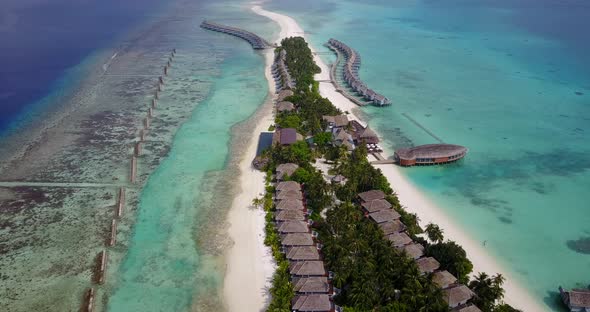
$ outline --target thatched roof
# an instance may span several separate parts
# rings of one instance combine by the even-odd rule
[[[406,233],[403,232],[399,233],[394,233],[386,236],[392,242],[394,247],[400,247],[408,244],[412,242],[412,240]]]
[[[415,261],[418,266],[418,268],[421,273],[429,273],[433,272],[439,268],[440,267],[440,263],[435,259],[431,257],[424,257],[426,258],[421,258]]]
[[[368,127],[367,127],[359,134],[359,138],[361,139],[370,138],[377,138],[377,134],[372,130]]]
[[[383,222],[385,223],[380,223],[379,226],[384,233],[385,235],[389,235],[395,233],[404,231],[407,227],[399,220],[392,220],[394,221]]]
[[[305,294],[312,294],[310,293],[320,294],[322,293],[327,294],[330,289],[330,285],[328,282],[327,277],[302,277],[294,278],[292,282],[295,292]]]
[[[284,181],[278,183],[275,188],[277,191],[290,190],[299,190],[301,189],[301,185],[298,182],[294,181]]]
[[[352,140],[352,136],[343,129],[339,129],[336,133],[333,139],[335,141],[339,141],[343,142],[347,141]]]
[[[291,102],[286,101],[282,101],[277,104],[277,111],[282,112],[295,110],[295,105]]]
[[[297,133],[296,129],[292,128],[284,128],[280,129],[277,129],[273,135],[273,143],[283,145],[291,145],[297,142],[298,141],[303,140],[303,136],[298,133]]]
[[[469,288],[464,285],[459,285],[454,287],[445,289],[443,291],[443,298],[448,304],[452,308],[465,303],[472,298],[474,294]]]
[[[472,304],[466,306],[459,308],[451,310],[454,312],[482,312],[479,308]]]
[[[385,194],[383,191],[379,190],[371,190],[366,192],[360,193],[358,195],[363,202],[369,202],[374,200],[383,199],[385,198]]]
[[[275,213],[275,220],[279,222],[284,221],[305,221],[306,217],[303,211],[301,210],[280,210]]]
[[[446,288],[453,284],[457,281],[457,278],[447,271],[443,271],[435,272],[432,277],[433,282],[439,286],[441,288]]]
[[[590,308],[590,290],[586,289],[573,289],[573,290],[565,292],[569,302],[569,306],[572,307],[581,307]]]
[[[314,260],[320,260],[320,256],[316,246],[296,246],[294,247],[288,247],[286,254],[286,258],[293,261]]]
[[[314,294],[312,295],[297,295],[292,301],[292,310],[299,312],[328,312],[332,310],[332,303],[330,300],[330,296],[325,294]]]
[[[277,200],[294,199],[302,200],[303,196],[301,191],[293,190],[285,190],[279,192],[276,197]]]
[[[343,127],[347,126],[349,122],[348,117],[349,116],[343,115],[338,115],[336,116],[322,116],[323,120],[325,120],[329,123],[333,124],[336,127]]]
[[[277,100],[279,101],[283,101],[286,97],[294,95],[294,92],[290,90],[283,90],[278,93],[278,97]]]
[[[373,221],[377,223],[381,223],[395,220],[400,218],[400,214],[396,211],[392,209],[384,209],[386,210],[382,210],[372,213],[370,213],[369,216]]]
[[[405,160],[412,160],[418,158],[443,158],[463,154],[467,152],[467,148],[458,145],[448,144],[428,144],[411,148],[399,149],[394,152],[398,158]]]
[[[280,180],[286,175],[290,176],[291,175],[297,170],[299,166],[297,164],[291,163],[284,163],[286,164],[281,164],[277,166],[276,171],[276,178]]]
[[[294,199],[283,199],[285,200],[280,200],[276,205],[276,209],[279,210],[303,210],[304,206],[302,200]]]
[[[421,244],[413,243],[402,247],[401,248],[409,257],[413,259],[417,259],[423,256],[424,254],[424,248]]]
[[[389,202],[384,199],[376,199],[378,200],[373,200],[368,202],[364,202],[363,201],[362,206],[367,212],[372,213],[379,211],[385,210],[389,210],[393,207],[392,206]]]
[[[278,227],[278,232],[281,233],[307,233],[309,232],[309,228],[307,223],[302,221],[285,221],[287,222],[282,222]]]
[[[310,246],[314,245],[313,236],[309,233],[291,233],[289,234],[283,235],[281,241],[281,245],[286,246]]]
[[[326,272],[323,261],[290,261],[289,271],[292,276],[322,276],[326,275]]]

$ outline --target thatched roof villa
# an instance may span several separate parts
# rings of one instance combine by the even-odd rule
[[[298,277],[325,276],[327,275],[324,265],[323,261],[290,261],[289,271],[291,276]]]
[[[309,233],[309,228],[307,223],[302,221],[287,221],[285,222],[281,222],[277,229],[280,234],[297,233]]]
[[[381,223],[380,222],[379,226],[385,235],[389,235],[395,233],[401,232],[405,230],[406,226],[399,220],[395,220],[387,222]]]
[[[301,261],[320,260],[321,258],[317,249],[316,246],[297,246],[293,247],[289,247],[286,252],[286,258],[291,261]]]
[[[280,112],[290,112],[294,110],[295,109],[295,105],[291,102],[285,101],[281,101],[283,102],[279,102],[276,106],[277,111]]]
[[[303,136],[301,134],[297,133],[296,129],[292,128],[284,128],[280,129],[276,129],[274,134],[273,135],[273,144],[286,145],[291,145],[299,141],[303,140]]]
[[[392,221],[400,218],[400,214],[396,211],[392,209],[384,209],[386,210],[382,210],[372,213],[368,215],[371,220],[378,224],[386,222],[392,222]]]
[[[275,213],[275,221],[279,222],[288,221],[305,221],[306,217],[305,213],[301,210],[280,210],[276,212]]]
[[[394,158],[397,163],[402,166],[425,165],[442,164],[456,161],[463,158],[466,154],[468,150],[462,146],[450,144],[428,144],[411,148],[399,149],[395,151]]]
[[[299,167],[297,164],[291,163],[284,163],[286,164],[281,164],[277,166],[276,171],[276,176],[277,180],[281,180],[283,179],[285,175],[289,176],[293,174]]]
[[[426,258],[421,258],[415,261],[418,266],[419,271],[423,274],[427,273],[431,273],[435,271],[440,267],[440,263],[435,259],[432,257],[424,257]]]
[[[298,210],[302,211],[305,208],[303,204],[302,200],[296,199],[283,199],[285,200],[280,200],[276,205],[276,210]]]
[[[460,307],[458,307],[452,310],[454,312],[482,312],[479,308],[472,304],[468,304],[468,305]]]
[[[329,126],[337,128],[344,127],[345,127],[349,124],[349,120],[347,115],[343,115],[331,116],[326,115],[321,118],[327,122]]]
[[[559,289],[560,295],[565,305],[573,312],[583,312],[590,311],[590,289],[573,289],[570,291],[565,291],[560,285]]]
[[[276,184],[275,190],[279,191],[292,190],[297,190],[295,191],[301,190],[301,186],[298,182],[294,181],[283,181]]]
[[[292,282],[295,292],[302,294],[329,294],[331,286],[328,282],[327,277],[324,276],[320,277],[307,277],[301,278],[297,277],[292,280]]]
[[[333,305],[329,295],[323,294],[314,294],[310,295],[297,295],[292,301],[292,311],[297,312],[329,312],[333,310]]]
[[[361,200],[363,202],[369,202],[374,200],[383,199],[385,198],[385,194],[383,191],[379,190],[371,190],[369,191],[363,192],[358,194],[358,196]]]
[[[309,233],[291,233],[283,235],[282,236],[281,241],[281,245],[284,246],[312,246],[314,245],[314,241],[312,235]]]
[[[399,232],[401,233],[395,233],[388,235],[387,234],[388,241],[389,239],[392,243],[394,247],[398,247],[399,248],[413,242],[411,238],[405,233],[403,232]]]
[[[383,199],[376,199],[378,200],[373,200],[369,202],[363,202],[361,205],[366,213],[372,213],[384,210],[391,210],[392,206],[387,200]]]
[[[432,275],[432,278],[433,282],[443,289],[447,288],[457,282],[457,278],[447,271],[445,269],[444,271],[440,271],[436,272]]]
[[[281,102],[282,101],[287,97],[294,95],[294,92],[291,90],[285,89],[287,90],[281,90],[278,94],[277,101]]]
[[[471,299],[474,295],[474,294],[467,286],[463,285],[457,285],[457,286],[445,289],[443,289],[443,298],[448,304],[450,308],[454,308],[467,303],[467,301]]]
[[[420,258],[424,255],[424,247],[420,244],[416,243],[412,243],[399,248],[399,249],[403,250],[408,256],[414,260],[416,260]]]
[[[301,191],[295,190],[285,190],[278,192],[278,193],[276,197],[277,200],[283,200],[290,199],[301,200],[303,199],[303,195]]]

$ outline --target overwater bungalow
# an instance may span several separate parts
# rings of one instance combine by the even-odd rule
[[[302,211],[306,208],[303,204],[302,200],[294,199],[287,199],[283,200],[280,200],[276,205],[276,210],[291,210]]]
[[[373,200],[369,202],[364,202],[360,205],[363,207],[363,211],[370,214],[376,212],[384,210],[389,210],[393,207],[392,206],[387,200],[383,199],[376,199],[378,200]]]
[[[436,272],[432,275],[432,281],[440,287],[440,288],[445,289],[452,285],[453,285],[457,282],[457,278],[447,271],[445,269],[444,271],[440,271]]]
[[[569,309],[572,312],[590,312],[590,289],[573,289],[569,291],[565,291],[560,285],[559,289],[560,295],[563,302]]]
[[[450,144],[430,144],[426,145],[423,145],[410,148],[399,149],[395,151],[394,158],[397,163],[402,166],[425,165],[443,164],[453,162],[463,158],[466,154],[468,150],[462,146]]]
[[[378,225],[385,235],[388,235],[404,231],[406,230],[406,226],[399,220],[394,220],[387,222],[381,223]]]
[[[286,145],[291,145],[299,141],[303,140],[303,136],[301,134],[297,133],[296,129],[292,128],[283,128],[281,129],[277,129],[273,135],[273,144]]]
[[[282,181],[284,182],[280,182],[276,185],[275,190],[279,191],[290,190],[297,190],[295,191],[301,190],[301,186],[298,182],[292,181]]]
[[[292,312],[329,312],[333,310],[333,304],[331,300],[329,295],[325,294],[314,294],[310,295],[296,295],[292,302]]]
[[[399,248],[400,248],[413,242],[411,238],[404,232],[400,232],[402,233],[395,233],[388,235],[387,234],[387,239],[392,242],[393,246]]]
[[[277,104],[276,108],[278,112],[290,112],[294,110],[295,110],[295,105],[291,102],[286,101],[282,101]]]
[[[301,210],[280,210],[276,212],[275,213],[275,222],[294,221],[305,221],[306,217],[305,213]]]
[[[482,312],[479,308],[472,304],[469,304],[464,306],[458,307],[452,310],[454,312]]]
[[[448,304],[450,308],[454,308],[459,306],[464,305],[475,295],[469,288],[464,285],[458,285],[450,288],[443,289],[443,298]]]
[[[308,261],[319,260],[321,259],[320,255],[316,246],[295,246],[287,248],[285,255],[288,260],[293,261]]]
[[[313,246],[314,244],[313,236],[309,233],[288,233],[290,234],[286,234],[282,235],[281,240],[281,245],[284,246]]]
[[[301,278],[297,277],[292,280],[293,287],[295,292],[301,294],[327,294],[331,291],[331,287],[328,281],[327,277],[322,276],[322,277],[317,276],[315,277],[307,277]]]
[[[440,267],[440,263],[435,259],[431,257],[424,257],[426,258],[421,258],[417,260],[416,261],[419,270],[422,274],[431,273],[435,271]]]
[[[300,167],[296,164],[292,163],[284,163],[286,164],[281,164],[277,166],[276,171],[276,179],[280,181],[281,180],[286,176],[290,176]]]
[[[415,243],[411,243],[411,244],[403,246],[399,249],[405,252],[408,256],[414,260],[416,260],[420,258],[424,255],[424,247],[420,244]]]
[[[387,222],[391,222],[395,220],[400,218],[400,214],[396,211],[392,209],[386,209],[382,210],[379,210],[379,211],[368,214],[368,217],[373,221],[379,224]]]
[[[289,272],[291,276],[296,277],[302,277],[323,276],[327,275],[324,265],[323,261],[290,261]]]
[[[358,194],[359,199],[360,197],[361,203],[365,203],[370,202],[374,200],[385,199],[385,194],[383,191],[379,190],[372,190],[364,192]]]
[[[278,225],[277,229],[280,234],[299,233],[309,233],[309,227],[307,222],[299,221],[285,221],[287,222],[282,222]]]

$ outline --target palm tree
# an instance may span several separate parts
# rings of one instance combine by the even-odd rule
[[[254,206],[256,208],[260,208],[264,203],[264,198],[261,198],[257,197],[252,200],[252,206]]]
[[[426,228],[426,233],[428,237],[432,242],[439,243],[443,241],[444,240],[443,231],[438,225],[431,223],[429,223]]]

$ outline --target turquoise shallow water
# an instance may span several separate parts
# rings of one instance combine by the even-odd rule
[[[588,22],[583,16],[590,16],[590,8],[573,2],[569,6],[553,1],[478,2],[458,1],[435,2],[427,1],[372,1],[363,3],[322,1],[298,2],[276,1],[268,7],[293,16],[305,29],[315,48],[324,49],[320,46],[332,36],[359,50],[362,56],[361,77],[370,86],[393,100],[393,106],[385,108],[363,108],[369,124],[378,130],[391,148],[436,142],[433,138],[410,121],[408,116],[447,142],[466,145],[471,151],[462,163],[442,167],[404,168],[404,173],[475,238],[486,242],[486,248],[550,310],[559,310],[554,300],[557,286],[571,287],[588,285],[590,281],[590,255],[577,252],[568,247],[568,241],[590,237],[590,208],[584,196],[590,188],[590,146],[587,142],[590,130],[590,64],[584,54],[590,52],[587,42],[577,39]],[[325,56],[326,61],[331,62],[332,56]]]

